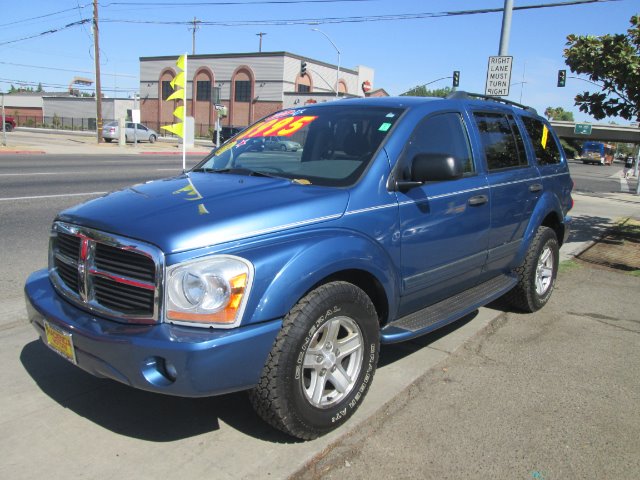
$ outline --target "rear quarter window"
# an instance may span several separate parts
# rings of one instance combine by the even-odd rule
[[[521,117],[526,131],[531,141],[535,154],[537,163],[540,165],[559,164],[561,160],[561,156],[559,147],[556,142],[554,137],[548,127],[541,121],[537,119],[529,117]]]

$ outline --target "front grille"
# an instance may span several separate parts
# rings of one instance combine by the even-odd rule
[[[54,285],[63,295],[79,305],[117,320],[140,323],[149,323],[158,321],[160,308],[160,291],[163,256],[154,247],[127,239],[72,225],[56,222],[53,228],[50,250],[50,272]]]

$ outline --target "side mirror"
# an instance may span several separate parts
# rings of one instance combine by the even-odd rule
[[[455,180],[461,178],[464,173],[464,168],[461,160],[450,155],[437,153],[425,153],[417,154],[412,160],[410,170],[410,179],[406,180],[396,181],[396,189],[401,191],[410,189],[422,185],[426,182]]]
[[[428,154],[419,154],[414,157],[411,168],[411,180],[420,182],[435,181],[444,181],[457,179],[462,177],[464,173],[463,163],[459,159],[449,155],[436,153],[430,153]]]

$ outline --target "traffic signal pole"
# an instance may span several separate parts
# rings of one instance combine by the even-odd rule
[[[505,0],[504,5],[502,27],[500,41],[499,51],[498,56],[504,56],[508,55],[508,49],[510,34],[512,13],[513,7],[513,0]]]

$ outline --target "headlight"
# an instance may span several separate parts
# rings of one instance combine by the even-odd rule
[[[166,320],[175,323],[226,328],[234,327],[240,322],[253,278],[253,267],[251,263],[238,257],[222,255],[170,266],[167,270],[166,295]]]

